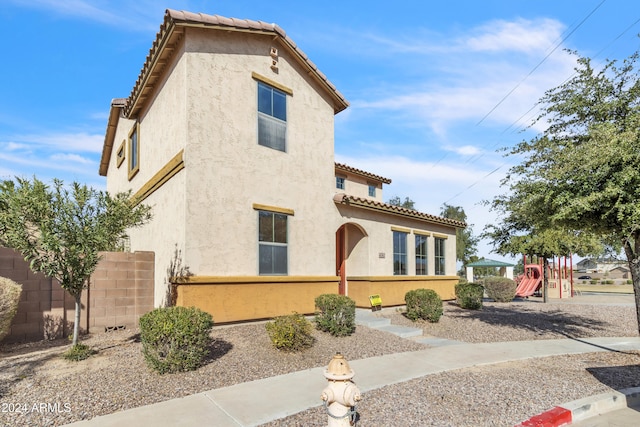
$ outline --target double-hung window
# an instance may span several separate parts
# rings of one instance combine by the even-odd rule
[[[128,165],[128,179],[130,180],[136,175],[139,170],[139,158],[140,154],[139,133],[139,124],[136,122],[130,131],[128,135],[128,154],[129,158]]]
[[[287,215],[281,213],[259,210],[258,213],[259,218],[258,222],[259,236],[259,275],[288,275],[288,248]]]
[[[369,184],[368,187],[368,195],[371,197],[376,197],[376,186],[371,184]]]
[[[407,233],[399,231],[393,231],[393,261],[394,275],[407,275]]]
[[[435,270],[435,275],[445,275],[445,239],[436,237],[434,240]]]
[[[427,275],[427,235],[417,234],[415,236],[415,257],[416,275]]]
[[[336,188],[339,189],[345,189],[345,178],[343,177],[336,177]]]
[[[286,130],[287,126],[286,97],[285,93],[262,82],[258,82],[258,144],[281,151],[286,151]]]

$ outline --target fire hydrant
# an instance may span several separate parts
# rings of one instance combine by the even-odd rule
[[[341,353],[337,353],[330,362],[324,374],[329,383],[322,393],[321,397],[327,410],[328,418],[328,427],[346,427],[355,425],[357,412],[356,411],[355,404],[362,399],[360,391],[355,384],[351,380],[355,374]]]

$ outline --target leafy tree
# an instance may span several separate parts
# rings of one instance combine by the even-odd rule
[[[471,262],[471,257],[476,254],[479,238],[473,235],[472,229],[473,225],[469,223],[465,229],[456,229],[456,258],[463,263],[463,270],[468,263]],[[466,223],[467,221],[467,215],[462,207],[445,204],[442,205],[440,215],[445,218],[457,220]]]
[[[78,344],[82,292],[100,260],[99,252],[115,250],[128,228],[141,226],[151,218],[149,207],[132,201],[129,193],[120,193],[112,197],[108,194],[74,182],[70,188],[66,188],[61,180],[54,180],[52,188],[35,178],[31,181],[17,178],[15,182],[11,180],[0,181],[0,243],[19,251],[30,264],[32,270],[41,272],[58,280],[60,284],[75,299],[75,318],[73,336],[73,347]]]
[[[401,207],[412,210],[415,210],[415,206],[414,208],[415,203],[409,197],[405,197],[404,202],[399,196],[395,196],[388,201],[388,204]]]
[[[527,252],[547,256],[552,254],[565,255],[571,253],[596,255],[602,252],[602,244],[623,249],[630,269],[635,293],[637,316],[640,324],[640,203],[640,149],[640,85],[638,65],[639,55],[637,51],[619,65],[616,61],[609,61],[599,70],[593,69],[590,58],[578,57],[575,75],[563,84],[546,92],[541,101],[542,111],[537,121],[545,120],[549,125],[543,133],[529,141],[523,141],[509,152],[523,159],[521,163],[512,168],[503,185],[511,182],[511,195],[495,198],[493,205],[508,215],[505,222],[492,230],[499,250],[511,252],[524,245],[534,249]]]

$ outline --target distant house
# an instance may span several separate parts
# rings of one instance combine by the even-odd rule
[[[628,262],[611,258],[586,258],[576,263],[576,268],[578,272],[589,273],[606,273],[619,267],[626,268]]]
[[[106,177],[108,192],[133,190],[135,200],[153,206],[154,219],[148,226],[131,231],[130,249],[155,252],[155,305],[164,303],[172,262],[178,261],[193,275],[178,281],[174,290],[179,305],[195,305],[212,313],[216,322],[264,318],[296,312],[313,313],[315,296],[325,293],[340,293],[354,298],[358,306],[369,306],[369,296],[379,293],[384,305],[403,304],[407,289],[433,288],[445,299],[454,298],[456,275],[456,229],[466,226],[461,222],[383,203],[383,186],[392,180],[334,161],[334,115],[349,107],[345,98],[294,42],[276,24],[167,10],[164,21],[129,96],[112,101],[99,172]],[[173,259],[176,246],[181,252],[180,260]]]

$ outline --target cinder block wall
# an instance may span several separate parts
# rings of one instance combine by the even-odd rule
[[[136,252],[132,253],[118,252],[102,253],[103,258],[92,276],[88,291],[84,295],[89,299],[88,310],[88,327],[90,331],[103,331],[109,328],[136,327],[139,317],[154,308],[154,252]]]
[[[89,288],[83,292],[80,328],[86,332],[102,332],[109,328],[135,328],[140,316],[154,308],[154,252],[117,253],[105,252],[102,259],[90,281]],[[12,323],[10,334],[5,338],[4,342],[31,341],[61,337],[72,333],[75,307],[73,298],[61,288],[57,281],[41,274],[32,272],[20,254],[8,248],[0,247],[0,276],[7,277],[22,285],[23,289],[17,313]]]

